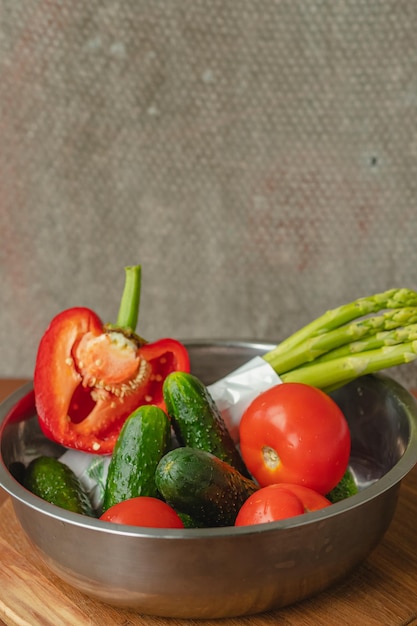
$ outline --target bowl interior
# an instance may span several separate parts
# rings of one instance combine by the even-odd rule
[[[350,465],[360,491],[376,482],[392,470],[402,460],[393,477],[394,480],[400,480],[416,461],[416,439],[415,428],[416,402],[410,393],[388,376],[370,374],[338,389],[331,394],[346,416],[351,431],[352,445]],[[40,454],[60,456],[65,449],[45,438],[40,429],[33,411],[29,409],[20,420],[8,420],[3,425],[0,444],[2,466],[6,471],[18,479],[21,466]],[[272,348],[272,344],[263,343],[223,341],[213,342],[203,341],[187,342],[191,361],[191,371],[208,385],[229,373],[256,355],[261,355]],[[4,479],[4,471],[0,471],[0,482],[9,492],[14,483]],[[13,398],[10,398],[0,417],[4,419],[7,408],[13,407]],[[22,390],[18,390],[16,398],[22,397]],[[30,384],[25,389],[30,392]]]

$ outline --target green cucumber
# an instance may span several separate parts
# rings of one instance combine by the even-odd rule
[[[30,491],[43,499],[64,509],[77,513],[92,517],[96,516],[90,501],[75,473],[66,465],[54,457],[40,456],[31,461],[26,469],[23,480],[23,485]]]
[[[184,525],[184,528],[200,528],[204,527],[204,524],[198,520],[197,520],[189,515],[181,512],[180,511],[176,511],[178,515],[182,521]]]
[[[249,473],[229,432],[218,408],[205,385],[195,376],[189,373],[176,371],[169,374],[166,378],[163,385],[163,397],[177,438],[180,445],[207,451],[233,466],[241,473],[249,478]]]
[[[348,468],[340,481],[326,496],[332,503],[338,502],[358,493],[358,487],[355,480],[354,476],[350,468]]]
[[[121,430],[115,445],[109,465],[105,488],[103,503],[103,511],[120,502],[133,497],[142,496],[158,497],[158,492],[155,482],[155,470],[159,461],[169,448],[171,437],[171,426],[168,417],[162,409],[153,405],[142,405],[128,417]]]
[[[229,526],[234,525],[236,517],[241,507],[248,497],[254,493],[258,488],[254,481],[247,478],[230,465],[209,452],[188,447],[179,447],[167,453],[161,460],[157,467],[155,475],[156,483],[159,491],[163,497],[176,511],[191,517],[196,526],[212,527]]]

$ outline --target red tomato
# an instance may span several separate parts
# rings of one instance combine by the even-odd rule
[[[262,487],[279,482],[300,484],[323,494],[329,493],[343,477],[349,461],[351,442],[349,427],[341,410],[329,395],[314,387],[300,383],[283,383],[273,387],[262,393],[253,401],[243,414],[239,429],[241,454],[249,471]]]
[[[100,520],[121,524],[139,526],[143,527],[166,528],[185,528],[181,519],[172,507],[157,498],[145,496],[140,496],[125,500],[111,507],[101,515]]]
[[[295,494],[290,491],[283,489],[276,490],[277,485],[271,485],[258,490],[249,497],[242,506],[239,511],[235,521],[235,526],[243,526],[271,522],[304,514],[305,510],[301,501]]]
[[[331,502],[325,496],[320,493],[302,485],[286,483],[276,483],[278,484],[271,485],[267,488],[273,489],[273,488],[286,490],[291,492],[299,498],[303,505],[305,513],[319,510],[331,505]]]
[[[243,526],[271,522],[304,514],[304,513],[321,509],[331,505],[331,503],[322,495],[304,486],[292,484],[281,483],[267,486],[260,489],[249,497],[240,509],[235,522],[235,526]]]

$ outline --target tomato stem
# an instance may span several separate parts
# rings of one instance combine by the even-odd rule
[[[280,458],[275,449],[265,445],[262,449],[262,453],[265,464],[270,470],[275,470],[279,466],[280,462]]]

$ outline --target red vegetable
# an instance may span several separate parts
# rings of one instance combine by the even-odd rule
[[[283,483],[279,483],[263,489],[272,488],[276,488],[289,491],[299,498],[303,505],[305,513],[322,509],[332,504],[328,498],[314,490],[299,484]]]
[[[235,522],[235,526],[243,526],[270,522],[297,516],[308,512],[315,511],[330,506],[331,502],[322,495],[304,486],[284,483],[280,483],[267,486],[260,489],[249,497],[240,509]]]
[[[104,326],[100,318],[88,308],[77,307],[61,312],[52,320],[39,345],[34,374],[35,403],[41,428],[47,437],[67,447],[102,454],[111,453],[123,424],[132,411],[141,405],[150,403],[165,408],[162,393],[162,384],[168,373],[175,370],[189,371],[189,360],[186,348],[179,342],[173,339],[164,339],[148,344],[131,331],[136,326],[138,301],[138,273],[131,274],[137,268],[126,268],[126,284],[119,313],[118,324]],[[126,310],[130,311],[133,305],[133,314],[127,315]]]
[[[101,515],[100,520],[121,524],[139,526],[143,527],[166,528],[185,528],[181,519],[172,507],[157,498],[145,496],[140,496],[125,500],[114,505]]]
[[[348,424],[341,410],[329,395],[314,387],[301,383],[283,383],[273,387],[262,393],[253,401],[242,416],[239,432],[241,453],[248,469],[261,486],[282,482],[304,485],[322,494],[327,494],[336,486],[343,476],[348,465],[351,441]]]

